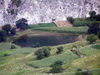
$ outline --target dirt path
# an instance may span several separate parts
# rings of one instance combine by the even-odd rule
[[[66,21],[58,21],[56,22],[52,22],[58,27],[72,27],[72,24],[70,22]]]

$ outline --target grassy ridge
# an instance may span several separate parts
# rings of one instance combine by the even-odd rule
[[[64,64],[68,64],[72,62],[74,60],[80,58],[78,56],[74,54],[70,51],[68,51],[59,55],[55,55],[41,60],[31,62],[28,64],[34,67],[41,67],[39,68],[44,67],[48,67],[53,63],[56,61],[59,61],[60,60],[64,62]],[[41,66],[41,64],[42,64],[42,65]]]
[[[41,23],[34,25],[35,24],[31,24],[30,27],[55,27],[57,26],[53,23]]]
[[[87,34],[88,28],[89,27],[67,27],[69,28],[63,27],[59,27],[61,28],[55,27],[50,27],[52,28],[48,27],[31,27],[32,30],[43,31],[49,31],[63,33],[68,33],[81,34]]]

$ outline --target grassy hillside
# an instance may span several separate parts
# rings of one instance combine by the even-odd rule
[[[58,45],[64,47],[64,51],[60,54],[59,55],[55,54],[57,50],[55,49],[59,46],[54,46],[50,48],[52,48],[51,52],[51,56],[47,58],[40,60],[36,60],[36,55],[35,57],[34,52],[38,49],[36,48],[22,48],[18,46],[14,45],[16,46],[16,49],[12,49],[12,51],[10,48],[12,44],[10,43],[0,43],[0,74],[3,75],[47,75],[50,69],[49,65],[58,60],[62,60],[64,62],[63,66],[64,72],[63,70],[63,74],[60,74],[61,75],[74,75],[77,69],[80,68],[84,70],[86,70],[86,68],[90,68],[95,73],[99,73],[99,74],[95,74],[93,75],[98,75],[100,74],[99,69],[100,69],[100,62],[99,64],[100,58],[99,60],[100,54],[100,45],[99,43],[91,45],[85,46],[88,44],[84,41],[80,41],[78,42],[62,45]],[[79,46],[80,44],[80,48],[79,52],[84,55],[84,58],[80,58],[76,55],[70,51],[73,46],[74,45]],[[7,54],[9,54],[9,56],[2,56],[6,53]],[[50,75],[54,75],[55,74],[53,74],[49,74]],[[59,74],[56,74],[55,75],[57,75],[59,75]]]
[[[93,73],[93,75],[99,75],[100,73],[100,41],[98,41],[95,43],[90,45],[83,39],[80,41],[79,41],[72,43],[60,45],[54,46],[50,46],[51,49],[50,54],[51,52],[51,56],[43,59],[39,60],[36,59],[36,55],[33,53],[39,49],[44,48],[42,47],[35,48],[29,47],[21,47],[17,45],[13,44],[9,42],[4,43],[0,43],[0,75],[75,75],[77,69],[82,69],[84,72],[86,69],[90,69]],[[57,28],[59,27],[47,27],[43,24],[45,26],[30,26],[30,29],[25,31],[19,32],[17,32],[17,35],[15,37],[25,34],[31,34],[31,32],[34,36],[34,30],[39,31],[46,31],[55,32],[64,33],[81,34],[87,34],[88,28],[89,27],[71,27],[67,28],[63,27]],[[52,64],[56,61],[57,61],[60,60],[63,62],[62,68],[63,66],[63,72],[57,74],[49,73],[51,69],[50,66]],[[71,51],[71,49],[74,47],[78,47],[73,49],[75,49],[82,55],[85,57],[81,58]],[[64,48],[62,53],[61,54],[57,54],[57,47],[59,47],[62,46]],[[11,49],[12,44],[14,47],[15,45],[15,49]],[[30,30],[31,29],[33,30]]]

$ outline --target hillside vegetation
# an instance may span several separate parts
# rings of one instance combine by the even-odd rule
[[[12,49],[12,51],[10,48],[12,44],[10,43],[0,43],[0,74],[3,75],[7,75],[5,74],[10,75],[40,75],[38,74],[44,75],[48,75],[47,71],[48,73],[50,69],[49,65],[58,60],[62,60],[64,62],[63,67],[64,70],[62,75],[72,75],[70,74],[74,75],[74,74],[78,68],[80,68],[84,70],[86,70],[86,68],[88,68],[92,70],[93,70],[94,74],[95,75],[99,75],[100,71],[99,68],[100,70],[100,61],[99,63],[100,59],[99,60],[100,56],[100,43],[95,44],[86,46],[87,44],[88,43],[84,41],[80,41],[78,42],[62,45],[58,45],[64,47],[64,51],[60,54],[57,55],[56,53],[57,49],[55,49],[59,46],[54,46],[50,48],[53,49],[49,52],[51,52],[51,56],[47,58],[40,60],[36,60],[36,55],[35,57],[34,52],[39,48],[22,48],[18,46],[14,45],[16,46],[16,49]],[[80,47],[79,52],[85,56],[83,58],[79,58],[77,55],[70,51],[73,46],[74,45],[79,46],[80,44]],[[8,54],[8,56],[4,56],[4,54]],[[49,74],[52,75],[54,74]],[[6,44],[6,48],[5,46]]]

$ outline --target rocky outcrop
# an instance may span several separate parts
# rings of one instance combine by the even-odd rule
[[[52,20],[56,20],[57,21],[61,20],[65,20],[67,16],[68,18],[69,16],[76,17],[87,17],[89,12],[89,11],[94,10],[98,13],[96,14],[100,13],[100,0],[0,0],[0,25],[7,24],[7,23],[14,24],[16,20],[20,19],[21,18],[25,18],[29,20],[27,21],[31,24],[39,23],[44,22],[52,22]]]

